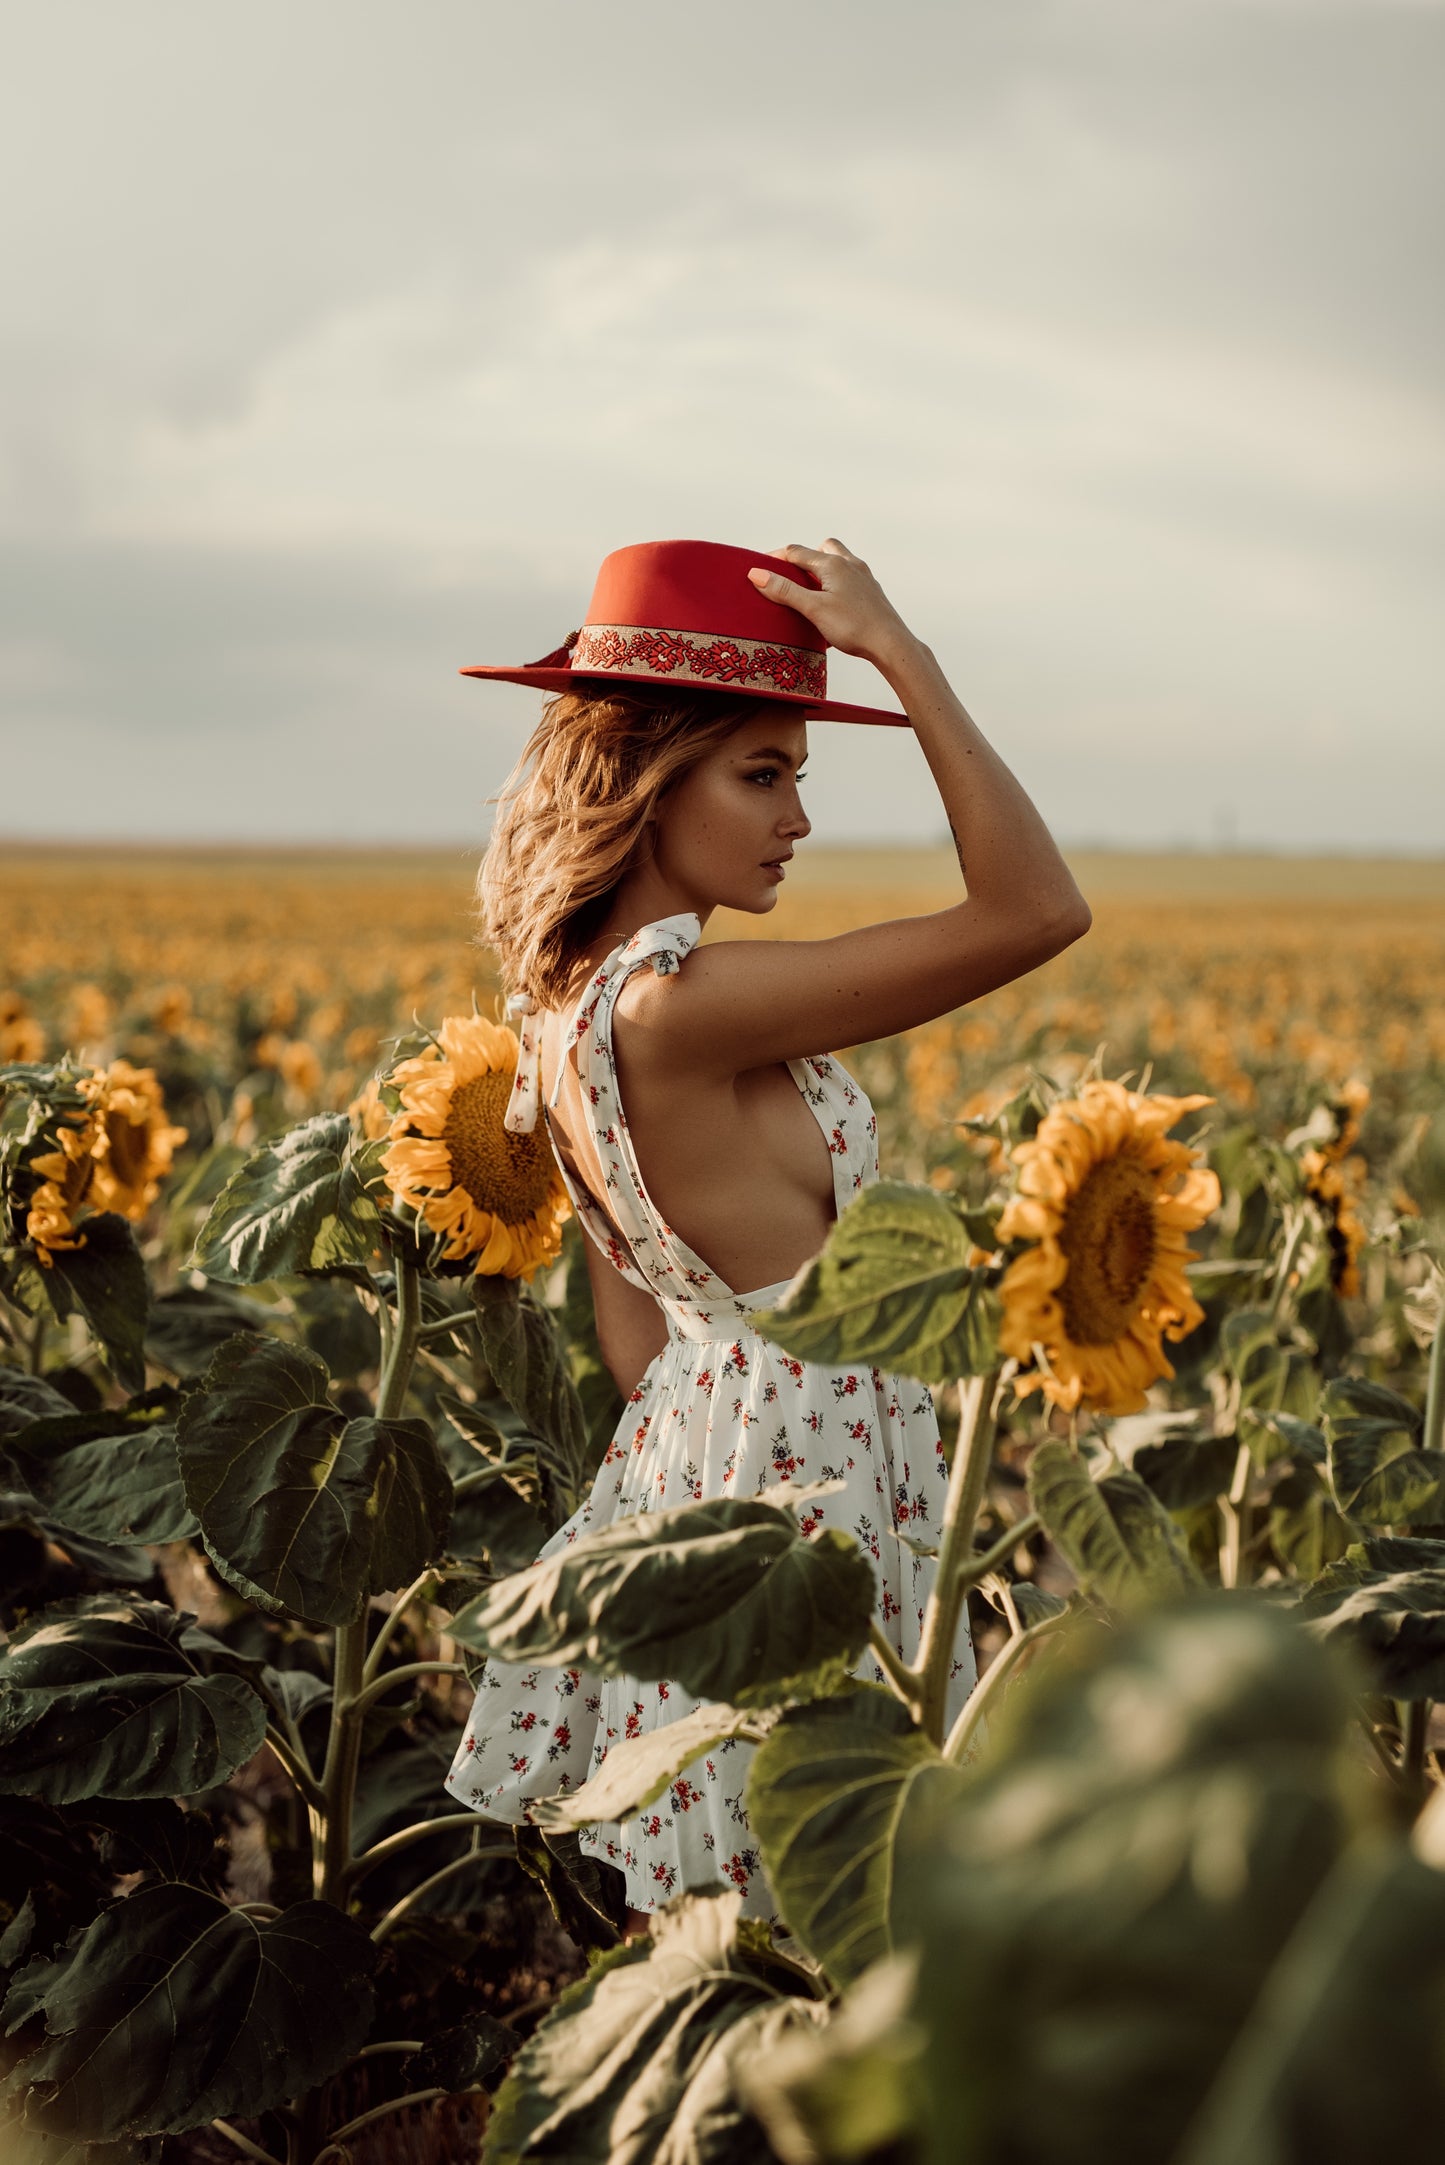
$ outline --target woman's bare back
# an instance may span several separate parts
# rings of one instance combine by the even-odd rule
[[[644,1187],[660,1213],[701,1260],[737,1293],[786,1280],[821,1247],[835,1216],[833,1170],[827,1140],[786,1064],[777,1063],[725,1077],[679,1073],[649,1049],[647,1034],[629,1014],[632,984],[619,994],[612,1029],[619,1090]],[[575,1063],[569,1059],[551,1118],[570,1170],[610,1217],[603,1171],[582,1109]],[[544,1015],[540,1050],[543,1102],[550,1101],[559,1050],[559,1016]]]

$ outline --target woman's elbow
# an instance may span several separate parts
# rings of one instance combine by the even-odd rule
[[[1038,926],[1036,966],[1051,959],[1086,935],[1092,926],[1092,911],[1083,897],[1077,893],[1048,916]]]

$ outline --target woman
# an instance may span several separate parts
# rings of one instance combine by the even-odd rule
[[[778,1299],[855,1192],[877,1176],[876,1124],[865,1096],[826,1048],[885,1038],[943,1015],[1036,967],[1088,930],[1090,913],[1036,810],[858,556],[832,539],[771,556],[700,543],[649,544],[606,559],[583,631],[538,665],[472,671],[557,690],[505,792],[478,885],[487,933],[526,1020],[508,1127],[529,1128],[541,1107],[582,1224],[602,1355],[628,1402],[590,1496],[544,1554],[623,1515],[721,1495],[752,1496],[781,1481],[842,1480],[803,1521],[852,1531],[875,1565],[879,1620],[902,1656],[912,1660],[933,1565],[899,1537],[940,1518],[946,1477],[929,1391],[894,1374],[795,1361],[749,1328],[749,1313]],[[914,727],[942,796],[968,891],[948,908],[818,941],[696,943],[714,908],[770,912],[795,847],[811,830],[800,793],[808,716]],[[681,1717],[697,1703],[675,1686],[490,1664],[445,1787],[489,1818],[523,1820],[531,1800],[578,1787],[613,1742]],[[748,1914],[772,1915],[742,1802],[749,1746],[734,1742],[695,1762],[647,1814],[583,1832],[583,1848],[622,1867],[635,1926],[673,1892],[725,1878],[742,1887]],[[826,700],[826,646],[871,660],[903,703],[902,715]],[[977,1678],[971,1647],[954,1661],[952,1715]]]

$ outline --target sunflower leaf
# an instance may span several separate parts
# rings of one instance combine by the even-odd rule
[[[352,1129],[346,1114],[323,1112],[254,1151],[227,1182],[200,1229],[190,1263],[211,1279],[226,1284],[254,1284],[307,1270],[365,1264],[377,1245],[381,1216],[352,1160]]]
[[[598,1771],[571,1794],[532,1803],[530,1810],[533,1823],[547,1831],[579,1828],[604,1821],[622,1822],[655,1801],[699,1757],[727,1739],[749,1732],[756,1737],[771,1717],[766,1713],[707,1701],[688,1714],[638,1736],[613,1741]]]
[[[479,1351],[498,1389],[536,1439],[538,1464],[544,1495],[554,1526],[563,1523],[577,1508],[586,1489],[587,1427],[580,1399],[569,1372],[565,1354],[550,1316],[524,1293],[516,1280],[474,1273],[469,1286],[478,1324]]]
[[[183,1497],[176,1453],[175,1391],[166,1387],[140,1395],[124,1408],[44,1417],[10,1438],[4,1447],[31,1494],[64,1526],[91,1538],[114,1544],[157,1544],[186,1538],[196,1531],[196,1522]]]
[[[85,1244],[77,1249],[53,1251],[53,1268],[47,1273],[53,1305],[60,1316],[79,1312],[92,1331],[117,1379],[133,1392],[145,1386],[144,1341],[150,1306],[150,1292],[144,1263],[130,1222],[117,1212],[105,1212],[81,1219],[79,1230]]]
[[[495,1660],[563,1665],[581,1664],[608,1674],[670,1680],[696,1696],[746,1706],[772,1705],[840,1679],[867,1642],[875,1595],[873,1571],[852,1537],[830,1529],[804,1538],[793,1511],[764,1501],[719,1499],[621,1519],[504,1580],[458,1612],[449,1626],[452,1637]]]
[[[327,1397],[327,1370],[308,1350],[244,1332],[222,1345],[200,1382],[184,1399],[178,1422],[178,1449],[186,1495],[219,1568],[263,1607],[319,1625],[354,1622],[371,1594],[403,1586],[441,1552],[452,1510],[453,1489],[427,1423],[419,1420],[346,1419]]]
[[[753,1327],[799,1359],[830,1365],[870,1362],[931,1385],[987,1370],[997,1362],[997,1303],[984,1270],[969,1264],[974,1240],[958,1209],[937,1195],[905,1183],[879,1181],[864,1189],[842,1212],[819,1254],[804,1266],[776,1308],[754,1312]]]
[[[1034,1449],[1027,1476],[1030,1501],[1054,1545],[1074,1570],[1084,1589],[1117,1606],[1183,1592],[1200,1586],[1200,1575],[1184,1549],[1166,1509],[1141,1478],[1131,1471],[1117,1472],[1096,1481],[1081,1460],[1059,1439],[1045,1439]]]
[[[762,2129],[740,2095],[741,2070],[822,2017],[816,2003],[784,1995],[798,1983],[797,1972],[770,1960],[755,1929],[739,1921],[741,1897],[735,1889],[685,1893],[656,1915],[651,1941],[630,1943],[596,1959],[585,1977],[570,1986],[517,2054],[495,2103],[486,2138],[490,2165],[519,2165],[522,2159],[550,2156],[582,2165],[645,2159],[660,2165],[753,2165],[772,2154]]]
[[[364,2040],[372,2017],[375,1951],[363,1926],[329,1902],[305,1901],[265,1924],[194,1886],[164,1884],[143,1889],[102,1911],[88,1929],[52,1955],[35,1958],[17,1975],[4,2004],[4,2017],[11,2032],[41,2013],[47,2032],[16,2072],[31,2087],[26,2121],[52,2134],[112,2139],[139,2132],[182,2132],[225,2113],[257,2114],[309,2089],[340,2068]]]
[[[1299,1612],[1317,1636],[1350,1645],[1366,1664],[1376,1690],[1398,1699],[1445,1698],[1445,1541],[1385,1536],[1352,1543],[1341,1558],[1330,1563],[1302,1596]]]
[[[838,1986],[853,1984],[870,1964],[891,1952],[889,1921],[897,1832],[914,1783],[935,1773],[945,1783],[961,1780],[891,1692],[869,1686],[789,1710],[754,1757],[747,1779],[747,1808],[762,1854],[765,1871],[787,1925]]]
[[[1420,1448],[1423,1420],[1419,1410],[1386,1388],[1360,1378],[1338,1378],[1327,1387],[1322,1406],[1327,1444],[1330,1481],[1340,1510],[1346,1517],[1370,1524],[1409,1526],[1445,1523],[1445,1452]]]
[[[99,1595],[51,1606],[13,1633],[0,1658],[0,1790],[41,1796],[57,1806],[94,1796],[137,1797],[193,1795],[227,1779],[258,1750],[266,1729],[263,1703],[242,1677],[201,1673],[185,1641],[186,1616],[135,1596]]]

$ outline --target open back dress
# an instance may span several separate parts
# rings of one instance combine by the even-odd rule
[[[545,1557],[617,1518],[706,1498],[756,1496],[781,1483],[836,1480],[844,1487],[809,1504],[802,1528],[835,1527],[855,1535],[877,1576],[877,1621],[901,1657],[915,1659],[923,1608],[936,1565],[909,1544],[932,1545],[942,1514],[947,1475],[931,1394],[925,1386],[872,1366],[828,1366],[794,1359],[750,1327],[751,1312],[777,1302],[790,1280],[740,1293],[726,1286],[664,1221],[646,1193],[619,1095],[612,1039],[614,1009],[621,986],[638,967],[675,973],[700,938],[699,918],[689,911],[647,924],[618,946],[593,975],[563,1039],[552,1105],[572,1051],[606,1179],[606,1209],[559,1164],[582,1225],[625,1278],[652,1294],[667,1315],[668,1341],[632,1391],[587,1500],[540,1552]],[[444,1785],[457,1801],[494,1820],[522,1822],[532,1801],[575,1789],[600,1767],[614,1741],[643,1735],[692,1711],[700,1702],[670,1683],[493,1662],[481,1674],[470,1717]],[[744,1781],[754,1745],[731,1739],[691,1763],[653,1806],[626,1821],[583,1829],[581,1847],[623,1870],[630,1906],[649,1911],[679,1891],[724,1880],[744,1891],[744,1913],[767,1918],[776,1913],[743,1808]],[[878,1175],[876,1120],[869,1099],[835,1059],[819,1055],[786,1063],[829,1144],[837,1213]],[[965,1624],[950,1673],[950,1721],[976,1682],[976,1664]],[[528,1018],[513,1103],[537,1090],[535,1018]],[[875,1656],[864,1654],[856,1673],[883,1682]]]

